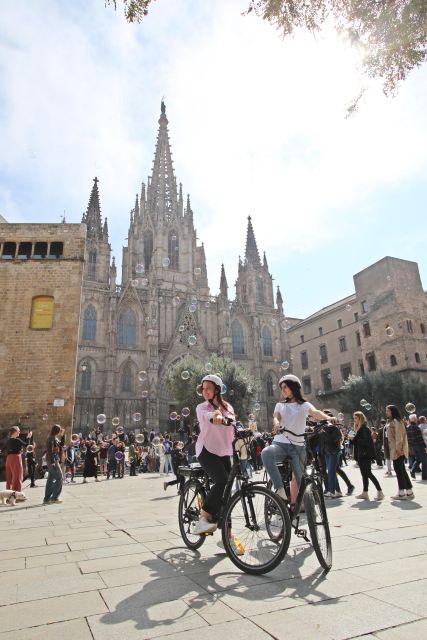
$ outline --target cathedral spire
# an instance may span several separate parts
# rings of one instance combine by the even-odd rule
[[[276,300],[276,304],[279,311],[279,313],[283,315],[283,299],[280,290],[279,286],[277,286]]]
[[[255,267],[260,267],[260,259],[257,246],[250,216],[248,216],[248,221],[247,234],[245,256],[246,264],[249,264]]]
[[[226,277],[225,272],[224,264],[221,264],[221,268],[220,287],[220,296],[226,299],[228,298],[228,286]]]
[[[161,106],[161,114],[159,120],[159,127],[151,182],[149,183],[148,200],[148,205],[150,214],[168,221],[177,213],[177,204],[176,181],[174,174],[168,131],[168,120],[166,116],[166,109],[165,104],[162,99]]]
[[[82,222],[87,225],[87,233],[88,237],[94,238],[99,240],[103,240],[103,234],[100,204],[98,186],[98,178],[95,177],[86,213],[82,216]]]

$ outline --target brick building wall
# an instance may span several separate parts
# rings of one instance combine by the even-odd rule
[[[58,422],[66,428],[66,435],[70,438],[74,405],[75,381],[86,229],[85,224],[0,224],[0,432],[19,421],[24,432],[27,427],[32,427],[39,455],[52,424]],[[31,328],[33,301],[37,296],[46,296],[49,305],[53,302],[52,328]],[[38,315],[33,316],[34,327],[46,322],[46,309],[38,306]]]

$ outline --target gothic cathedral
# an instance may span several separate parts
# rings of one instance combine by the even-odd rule
[[[261,407],[258,418],[263,429],[269,424],[277,395],[275,388],[280,370],[280,363],[290,359],[282,300],[279,287],[274,301],[272,277],[269,272],[266,257],[260,258],[250,217],[248,219],[245,256],[243,260],[239,257],[235,299],[230,302],[225,269],[221,267],[219,295],[210,295],[203,242],[198,246],[189,196],[184,204],[181,184],[177,186],[171,154],[165,105],[162,101],[153,171],[131,211],[127,247],[123,248],[121,283],[116,283],[117,273],[109,242],[107,220],[102,222],[97,178],[95,178],[87,210],[82,220],[87,226],[87,235],[76,385],[74,431],[85,431],[95,426],[97,414],[106,413],[108,431],[113,417],[118,417],[125,428],[168,429],[170,412],[176,408],[165,385],[166,372],[170,366],[190,351],[194,357],[208,362],[211,353],[230,356],[254,376],[261,390],[258,401]],[[141,421],[132,421],[135,412],[141,414]]]

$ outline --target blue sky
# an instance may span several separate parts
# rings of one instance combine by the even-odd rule
[[[161,100],[165,96],[176,176],[190,195],[200,242],[204,240],[211,293],[218,292],[221,261],[225,264],[230,294],[234,294],[238,255],[244,253],[247,218],[251,214],[260,253],[265,250],[275,284],[280,284],[288,316],[304,317],[353,291],[352,275],[386,255],[418,261],[424,286],[427,280],[427,235],[424,221],[427,190],[427,67],[414,72],[394,99],[384,97],[379,83],[368,81],[360,75],[358,57],[330,29],[315,39],[303,33],[283,42],[271,26],[252,16],[241,17],[248,0],[158,0],[142,25],[130,25],[101,0],[3,0],[0,5],[0,212],[9,222],[57,222],[65,212],[67,222],[79,222],[87,204],[94,175],[99,176],[102,212],[108,217],[112,250],[119,263],[136,194],[151,171]],[[345,108],[364,85],[368,86],[357,116],[345,120]]]

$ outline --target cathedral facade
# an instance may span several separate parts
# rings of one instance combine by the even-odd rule
[[[274,296],[272,279],[265,255],[260,258],[251,221],[248,217],[245,254],[243,259],[238,258],[238,273],[235,297],[230,301],[225,269],[221,267],[219,295],[213,296],[210,291],[203,243],[198,245],[189,195],[184,202],[182,184],[178,186],[172,161],[165,106],[162,102],[152,175],[137,197],[130,217],[127,246],[123,248],[120,282],[109,242],[107,221],[102,222],[98,182],[95,178],[87,210],[81,221],[87,225],[87,233],[76,383],[76,400],[73,429],[81,432],[93,427],[98,413],[107,415],[107,430],[113,417],[118,417],[125,428],[168,429],[172,426],[169,420],[169,414],[177,408],[166,387],[165,380],[168,368],[188,353],[205,363],[213,353],[232,357],[253,376],[259,389],[259,421],[265,425],[273,410],[277,395],[276,385],[282,363],[290,360],[286,323],[280,289]]]

